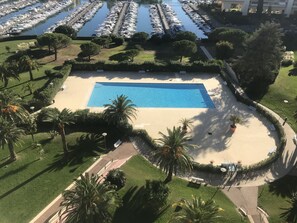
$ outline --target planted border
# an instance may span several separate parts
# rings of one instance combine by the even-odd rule
[[[178,62],[161,63],[155,62],[134,63],[130,62],[119,62],[121,63],[111,62],[99,61],[95,63],[81,62],[72,61],[66,61],[73,65],[73,70],[83,70],[94,71],[98,70],[111,71],[138,71],[143,70],[149,72],[175,72],[179,71],[194,72],[202,72],[215,73],[219,73],[223,65],[222,61],[218,60],[204,61],[196,61],[192,63],[183,64]]]

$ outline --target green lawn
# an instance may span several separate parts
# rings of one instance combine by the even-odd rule
[[[259,206],[262,208],[269,214],[269,222],[272,223],[287,223],[282,219],[280,218],[280,214],[284,211],[283,208],[287,208],[290,206],[288,202],[287,201],[290,195],[291,191],[297,191],[297,177],[291,176],[286,176],[283,178],[279,179],[279,180],[268,185],[261,186],[259,189],[259,200],[258,198]]]
[[[223,193],[212,187],[208,187],[202,186],[198,188],[189,187],[187,182],[178,178],[174,178],[168,185],[170,189],[170,193],[168,203],[170,205],[175,202],[180,200],[181,198],[190,199],[192,198],[192,195],[200,196],[204,199],[210,199],[213,195],[216,202],[224,211],[221,212],[222,218],[217,222],[226,223],[234,223],[245,222],[235,209],[235,207],[227,197]],[[119,191],[122,197],[131,187],[136,186],[140,187],[144,185],[146,179],[151,179],[164,180],[165,176],[162,172],[148,162],[141,156],[135,156],[130,160],[121,168],[125,172],[127,177],[127,181],[125,187]],[[167,223],[174,209],[170,206],[164,214],[160,216],[160,218],[153,222]],[[125,218],[126,216],[120,216],[118,220],[114,222],[126,223]],[[138,223],[139,222],[147,222],[146,219],[139,219]],[[128,215],[130,213],[125,213]]]
[[[1,223],[9,223],[28,222],[46,206],[72,182],[76,178],[90,166],[95,158],[88,153],[84,153],[76,152],[77,156],[73,156],[66,162],[61,162],[62,146],[60,137],[58,136],[50,141],[48,133],[40,133],[36,135],[36,140],[42,145],[42,149],[32,147],[31,137],[25,136],[21,146],[16,148],[18,160],[8,165],[1,165],[8,156],[8,149],[1,150],[0,171],[0,180],[1,184],[0,191],[0,197]],[[76,145],[76,139],[83,133],[73,133],[66,136],[71,149]],[[82,143],[79,147],[79,151],[85,151],[90,148],[90,145]]]
[[[297,124],[293,117],[294,112],[297,110],[297,104],[296,100],[297,94],[297,76],[288,76],[290,70],[293,69],[293,65],[288,67],[282,67],[278,76],[274,84],[270,86],[268,91],[266,95],[261,99],[260,103],[268,107],[277,113],[282,117],[288,117],[288,122],[295,132],[297,132]],[[295,58],[297,61],[297,50],[295,53]],[[284,99],[288,101],[288,103],[284,103]]]

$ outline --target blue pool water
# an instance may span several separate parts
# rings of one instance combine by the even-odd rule
[[[214,108],[214,105],[205,88],[203,84],[186,84],[142,83],[111,83],[101,82],[95,84],[94,88],[88,103],[88,107],[102,107],[106,104],[110,104],[113,99],[122,94],[128,96],[128,98],[132,100],[134,104],[138,107],[165,108]]]

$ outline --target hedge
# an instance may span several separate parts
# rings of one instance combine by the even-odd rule
[[[98,70],[113,71],[137,71],[144,70],[150,72],[175,72],[179,71],[198,72],[219,73],[221,69],[222,65],[222,61],[218,60],[212,60],[210,61],[196,61],[192,63],[184,64],[177,62],[162,63],[154,62],[135,63],[129,62],[125,62],[115,63],[111,62],[99,61],[95,63],[82,62],[70,61],[66,62],[72,64],[74,70],[85,70],[94,71]]]
[[[57,93],[61,88],[62,85],[69,75],[71,71],[71,64],[66,64],[68,65],[63,65],[59,71],[58,71],[54,77],[50,78],[49,79],[43,86],[35,91],[32,100],[28,102],[28,107],[34,106],[36,108],[33,110],[37,110],[52,103],[53,99]]]

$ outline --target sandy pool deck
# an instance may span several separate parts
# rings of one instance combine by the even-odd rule
[[[180,125],[179,121],[183,118],[190,118],[194,120],[193,127],[189,133],[193,138],[191,143],[198,146],[190,153],[196,162],[208,164],[213,161],[215,166],[224,163],[236,163],[239,161],[244,165],[248,165],[256,163],[268,157],[270,151],[276,148],[278,141],[276,132],[271,130],[271,123],[262,116],[241,103],[237,102],[227,86],[226,87],[219,75],[199,74],[180,74],[170,73],[158,75],[132,72],[73,72],[64,83],[65,89],[57,94],[55,98],[55,103],[50,106],[55,107],[59,109],[68,108],[74,111],[78,109],[85,109],[93,89],[96,82],[127,82],[168,83],[203,83],[209,94],[215,106],[215,109],[193,108],[189,109],[177,108],[138,108],[137,118],[133,123],[134,128],[146,129],[149,134],[152,138],[160,138],[159,131],[165,133],[167,128]],[[239,115],[243,121],[242,125],[237,125],[236,131],[232,134],[230,131],[230,123],[229,119],[232,114]],[[89,108],[93,111],[101,111],[105,108]]]

